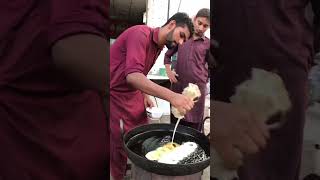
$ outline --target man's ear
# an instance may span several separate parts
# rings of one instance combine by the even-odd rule
[[[196,17],[195,15],[192,19],[192,22],[195,23],[196,21]]]
[[[175,20],[171,20],[168,25],[168,27],[170,31],[176,27],[176,21]]]

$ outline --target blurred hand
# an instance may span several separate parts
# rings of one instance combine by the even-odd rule
[[[258,151],[266,146],[266,142],[270,135],[269,134],[267,126],[262,120],[258,119],[252,114],[241,109],[229,103],[218,102],[214,102],[214,110],[213,123],[211,127],[211,139],[210,137],[211,144],[223,160],[225,163],[225,167],[229,169],[237,169],[242,165],[244,156],[251,154],[257,153]]]
[[[193,108],[194,104],[193,100],[190,98],[184,95],[178,93],[174,93],[176,94],[171,98],[170,102],[180,113],[184,115],[185,114]]]
[[[150,96],[146,94],[144,94],[144,102],[145,108],[150,108],[154,107],[154,103],[153,102],[150,98]]]
[[[169,79],[171,83],[177,83],[178,81],[176,77],[177,76],[178,76],[175,71],[174,71],[167,69],[166,68],[166,72]]]

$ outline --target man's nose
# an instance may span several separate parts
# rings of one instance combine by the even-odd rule
[[[184,40],[182,39],[179,40],[179,45],[182,45],[184,42]]]
[[[204,30],[204,26],[200,26],[199,29],[202,33]]]

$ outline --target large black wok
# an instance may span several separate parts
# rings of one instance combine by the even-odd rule
[[[165,136],[170,135],[171,137],[174,128],[174,124],[149,124],[147,125],[140,126],[128,132],[124,135],[124,146],[128,156],[132,163],[141,168],[149,172],[161,175],[170,176],[184,176],[194,174],[199,172],[209,166],[210,162],[210,158],[203,161],[197,163],[187,164],[164,164],[149,160],[145,158],[143,153],[141,153],[141,144],[147,139],[153,136]],[[174,141],[179,143],[185,141],[193,141],[200,145],[205,152],[207,156],[210,156],[210,148],[209,139],[203,134],[199,132],[194,129],[180,125],[178,126]]]

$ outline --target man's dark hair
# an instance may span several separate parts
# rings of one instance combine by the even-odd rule
[[[210,19],[210,10],[207,8],[203,8],[199,10],[196,15],[196,19],[198,17],[204,17],[208,19],[209,21]]]
[[[194,29],[193,25],[192,20],[187,14],[182,12],[179,12],[175,14],[169,19],[167,21],[162,27],[168,25],[170,21],[175,20],[177,28],[179,25],[179,27],[183,27],[187,26],[190,32],[190,37],[193,37],[191,36],[194,32]]]

